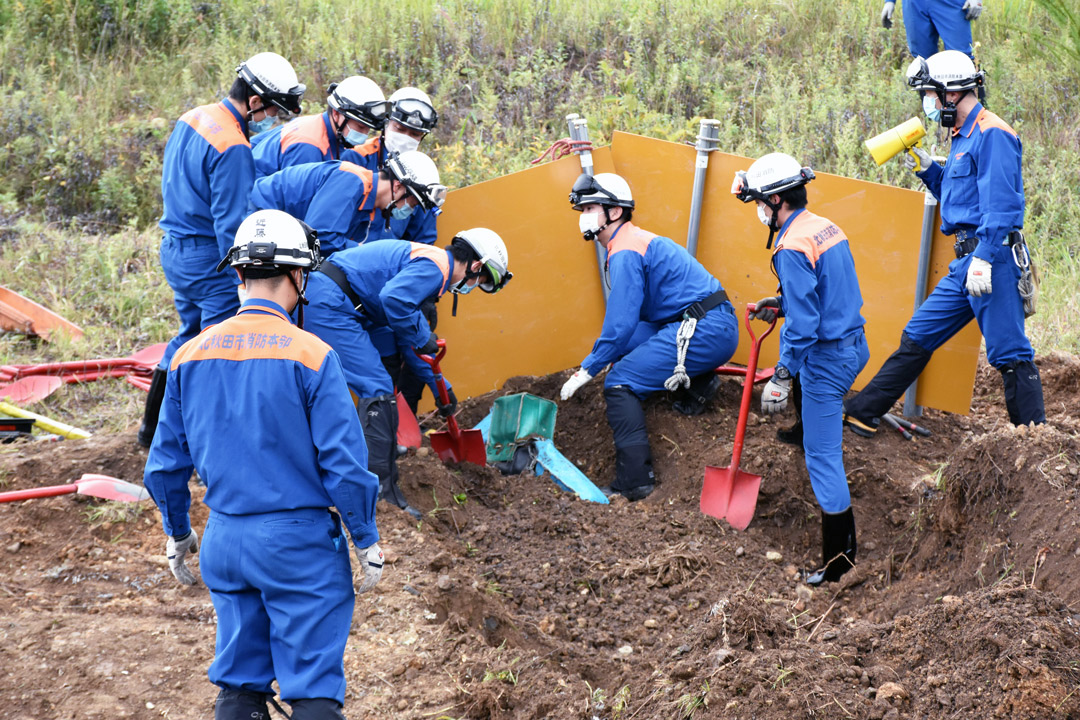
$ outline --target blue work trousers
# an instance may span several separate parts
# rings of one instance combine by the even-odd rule
[[[180,347],[207,327],[221,322],[236,314],[240,306],[237,290],[238,284],[235,270],[228,267],[220,273],[215,269],[222,258],[216,240],[211,238],[189,238],[178,240],[166,234],[163,238],[160,249],[160,260],[166,279],[174,293],[174,303],[180,319],[179,332],[169,343],[158,367],[168,369],[173,355]]]
[[[916,311],[905,328],[907,335],[925,350],[933,352],[975,318],[985,338],[988,362],[998,369],[1013,362],[1034,360],[1034,351],[1025,333],[1023,305],[1017,285],[1021,272],[1013,260],[1011,248],[1001,245],[996,249],[992,264],[992,293],[978,297],[970,296],[965,287],[967,273],[973,254],[950,262],[948,274],[941,279],[930,295]]]
[[[833,514],[846,511],[851,505],[842,452],[843,421],[843,398],[869,359],[869,352],[862,329],[857,334],[840,341],[820,342],[811,347],[799,372],[799,379],[802,395],[802,419],[804,430],[805,463],[814,493],[824,512]]]
[[[343,704],[346,686],[343,659],[352,619],[355,598],[350,567],[349,547],[337,516],[325,508],[306,508],[253,515],[231,515],[211,511],[200,551],[200,570],[217,614],[216,654],[207,676],[218,687],[273,695],[272,683],[276,678],[283,701],[329,697]]]
[[[945,50],[957,50],[972,57],[972,34],[970,22],[966,18],[963,8],[965,0],[903,0],[903,19],[909,51],[913,57],[921,56],[925,59],[938,52],[939,40],[943,41]]]
[[[613,364],[605,378],[604,387],[627,386],[639,397],[664,389],[664,382],[673,374],[677,359],[676,337],[681,321],[662,324],[641,322],[638,326],[629,344],[629,351]],[[711,310],[697,322],[694,334],[690,341],[685,361],[686,372],[692,378],[712,370],[730,360],[738,344],[738,324],[730,302],[725,302]]]
[[[307,295],[310,301],[304,311],[304,329],[314,334],[327,343],[338,353],[348,386],[357,398],[371,398],[393,394],[393,381],[381,362],[381,356],[363,322],[363,318],[343,292],[328,276],[315,271],[309,278]]]

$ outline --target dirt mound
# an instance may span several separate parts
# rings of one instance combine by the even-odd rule
[[[348,718],[509,718],[607,720],[694,718],[1080,717],[1077,494],[1080,457],[1075,412],[1080,406],[1080,361],[1067,355],[1039,359],[1047,389],[1049,426],[1017,430],[1007,424],[997,372],[981,367],[971,417],[929,412],[920,420],[935,436],[912,443],[893,433],[871,439],[845,436],[846,460],[859,534],[859,565],[839,583],[815,590],[801,584],[799,570],[819,562],[818,512],[799,449],[776,442],[777,421],[751,416],[742,466],[764,476],[756,520],[743,534],[698,512],[703,466],[728,464],[741,385],[726,379],[713,406],[697,419],[679,416],[661,395],[645,405],[660,486],[642,503],[587,504],[535,474],[503,476],[491,468],[443,465],[426,447],[401,459],[402,485],[411,502],[425,514],[420,523],[380,503],[379,524],[388,565],[378,588],[358,600],[346,661]],[[206,718],[216,692],[204,675],[213,653],[214,615],[205,587],[181,588],[167,571],[159,516],[147,505],[133,509],[63,497],[0,505],[0,695],[13,718]],[[0,483],[9,489],[69,482],[84,472],[101,472],[137,482],[146,456],[130,433],[81,441],[6,446],[0,457]],[[599,383],[590,383],[559,409],[555,445],[599,485],[611,480],[614,458]],[[554,400],[566,375],[512,379],[498,392],[462,403],[463,426],[480,421],[498,394],[528,391]],[[207,512],[194,485],[193,525],[202,528]]]

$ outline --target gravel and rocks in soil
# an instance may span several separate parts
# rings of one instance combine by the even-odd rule
[[[791,422],[750,415],[742,468],[764,476],[755,522],[741,533],[697,510],[704,467],[728,465],[742,385],[726,379],[710,409],[697,418],[680,416],[661,395],[646,404],[659,486],[642,502],[587,503],[562,490],[545,475],[503,476],[492,468],[444,465],[426,446],[401,459],[402,484],[422,522],[380,502],[379,523],[388,564],[378,587],[358,600],[345,660],[348,718],[508,718],[606,720],[666,718],[1080,718],[1080,438],[1080,359],[1057,353],[1038,360],[1048,394],[1047,426],[1015,429],[1006,420],[999,375],[982,365],[970,416],[929,412],[919,421],[935,434],[913,442],[891,433],[870,439],[845,434],[845,457],[859,532],[858,566],[838,583],[813,589],[800,582],[800,571],[819,562],[819,515],[799,448],[776,442],[775,431]],[[150,503],[132,507],[67,496],[0,505],[0,701],[11,718],[210,718],[215,690],[204,674],[213,654],[215,616],[205,586],[181,587],[168,572],[159,517]],[[145,457],[132,431],[77,441],[7,445],[0,452],[0,484],[9,489],[65,483],[88,471],[139,481]],[[615,460],[598,381],[560,405],[554,444],[599,485],[610,481]],[[526,391],[555,400],[566,373],[537,378],[512,378],[501,390],[463,403],[463,426],[480,421],[496,395]],[[208,512],[194,483],[193,522],[201,529]]]

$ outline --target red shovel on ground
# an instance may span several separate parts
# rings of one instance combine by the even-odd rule
[[[746,529],[753,518],[762,477],[739,469],[750,405],[756,373],[758,357],[762,341],[775,329],[776,319],[771,323],[769,329],[759,336],[755,336],[750,323],[750,313],[756,309],[756,304],[747,304],[745,323],[752,342],[746,371],[746,375],[734,442],[731,464],[723,468],[706,466],[703,489],[700,500],[700,509],[703,513],[719,519],[726,519],[731,526],[741,531]]]
[[[476,429],[460,430],[454,415],[446,417],[448,431],[433,432],[429,436],[432,448],[443,462],[467,462],[482,466],[486,464],[486,447],[481,431]],[[441,338],[438,342],[439,352],[433,357],[417,353],[422,359],[430,365],[434,373],[441,403],[444,405],[449,403],[449,396],[441,372],[440,361],[446,354],[446,342]]]
[[[110,476],[95,474],[85,474],[73,483],[65,485],[43,487],[0,493],[0,503],[55,496],[75,493],[122,502],[136,502],[151,498],[145,488]]]

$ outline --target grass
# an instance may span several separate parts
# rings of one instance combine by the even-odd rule
[[[630,0],[618,4],[559,0],[406,0],[351,3],[316,0],[221,0],[175,4],[161,0],[0,0],[0,85],[7,101],[0,108],[0,280],[83,326],[89,338],[83,348],[0,336],[0,363],[125,354],[170,337],[177,325],[170,294],[157,262],[160,166],[163,148],[175,119],[190,107],[218,99],[227,91],[237,61],[268,48],[288,56],[309,88],[304,112],[321,112],[326,84],[352,73],[368,74],[388,92],[411,83],[432,93],[441,123],[422,147],[435,157],[445,182],[454,188],[524,169],[551,141],[566,134],[563,116],[574,111],[588,118],[593,141],[603,144],[618,129],[679,142],[693,140],[701,117],[719,118],[721,149],[750,156],[781,149],[820,170],[912,188],[919,182],[896,161],[878,168],[867,158],[861,141],[919,112],[919,101],[903,84],[908,57],[901,24],[889,32],[878,25],[878,10],[859,0],[714,0]],[[974,28],[981,62],[988,75],[989,106],[1019,131],[1025,151],[1026,230],[1041,277],[1041,310],[1028,324],[1037,351],[1080,350],[1080,258],[1080,179],[1080,120],[1073,111],[1080,93],[1080,17],[1068,0],[1004,0],[990,4]],[[143,395],[120,381],[104,381],[53,396],[43,408],[94,431],[119,429],[136,421]]]

